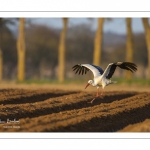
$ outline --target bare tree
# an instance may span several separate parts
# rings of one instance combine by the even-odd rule
[[[19,81],[23,81],[25,78],[25,50],[26,52],[25,45],[25,20],[24,18],[20,18],[19,21],[19,30],[17,43],[18,57],[18,79]]]
[[[2,80],[3,76],[3,58],[2,43],[2,33],[4,29],[8,28],[7,25],[8,24],[14,25],[14,19],[12,19],[0,18],[0,82]]]
[[[2,76],[3,76],[2,72],[3,66],[2,68],[3,64],[3,59],[2,54],[2,50],[0,48],[0,81],[2,81]]]
[[[3,19],[1,17],[0,19],[0,82],[2,79],[2,75],[3,73],[2,72],[3,68],[2,70],[3,64],[2,66],[3,59],[2,54],[2,50],[1,46],[2,42],[2,30],[3,22],[2,24]]]
[[[63,18],[63,28],[61,32],[60,38],[59,49],[58,63],[59,69],[58,78],[59,82],[63,82],[65,78],[65,46],[66,48],[65,43],[67,28],[67,26],[68,18]]]
[[[133,42],[132,27],[132,19],[130,18],[126,18],[126,26],[127,32],[126,47],[126,61],[128,62],[132,62],[133,60]],[[132,75],[132,73],[128,71],[126,71],[126,77],[127,79],[131,79]]]
[[[142,18],[143,25],[145,30],[145,35],[147,47],[148,53],[148,78],[150,78],[150,27],[149,23],[148,18]]]
[[[93,62],[93,64],[98,65],[100,65],[101,58],[102,44],[103,28],[104,18],[98,18],[98,25],[95,37],[94,46]]]

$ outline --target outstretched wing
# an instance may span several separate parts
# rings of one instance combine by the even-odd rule
[[[72,67],[73,69],[73,71],[77,71],[74,73],[78,73],[78,74],[82,73],[83,76],[84,72],[86,75],[87,71],[91,70],[94,76],[94,77],[102,75],[104,71],[103,70],[103,69],[98,66],[97,66],[90,64],[78,64]]]
[[[137,69],[137,68],[136,64],[129,62],[118,62],[114,63],[110,63],[105,70],[103,74],[103,76],[104,76],[108,79],[110,79],[114,73],[115,70],[117,66],[121,68],[122,69],[128,70],[132,72],[136,71]]]

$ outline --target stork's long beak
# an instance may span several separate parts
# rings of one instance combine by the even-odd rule
[[[85,89],[91,84],[88,83],[85,88]]]

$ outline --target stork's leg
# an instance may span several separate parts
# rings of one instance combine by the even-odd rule
[[[99,94],[99,88],[97,88],[96,96],[93,100],[92,98],[92,101],[88,102],[92,104],[95,99],[99,97],[102,97],[102,99],[104,94],[104,90],[103,88],[101,94]]]
[[[99,88],[97,88],[96,96],[93,100],[92,98],[92,101],[89,102],[92,104],[94,100],[98,97],[99,97]]]
[[[100,95],[103,96],[104,94],[104,89],[102,89],[102,91]]]
[[[88,102],[92,104],[93,102],[97,97],[93,98],[95,99],[92,99],[92,101]]]
[[[100,96],[99,95],[99,88],[97,88],[96,97]]]

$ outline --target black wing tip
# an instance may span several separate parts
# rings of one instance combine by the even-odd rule
[[[132,72],[135,72],[137,69],[137,65],[135,63],[131,62],[118,62],[115,64],[119,66],[123,69],[124,69],[128,70]]]
[[[81,66],[81,64],[77,64],[73,66],[72,69],[76,68],[77,67]]]
[[[124,62],[124,63],[135,66],[137,67],[138,66],[134,63],[132,62]]]
[[[78,65],[74,65],[72,68],[74,72],[75,70],[75,74],[80,74],[78,75],[82,74],[81,75],[88,73],[86,72],[90,70],[84,66],[81,65],[83,64],[76,64]]]
[[[137,69],[137,65],[136,64],[131,62],[127,62],[129,67],[131,67],[135,72]]]
[[[135,63],[131,62],[119,62],[119,61],[115,63],[112,64],[121,64],[119,65],[124,64],[129,64],[137,66]]]

